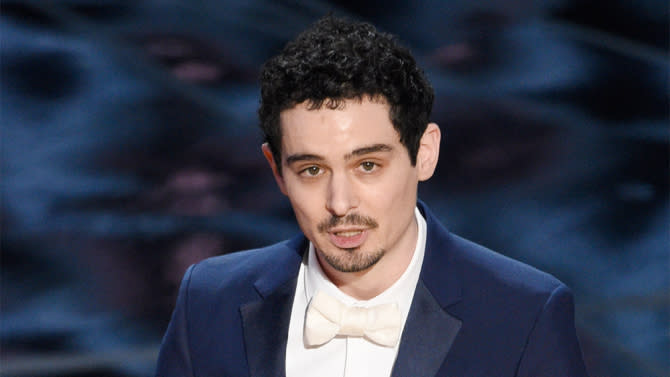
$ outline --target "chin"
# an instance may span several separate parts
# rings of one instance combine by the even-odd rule
[[[338,249],[346,252],[346,255],[337,255],[337,253],[326,253],[320,252],[321,257],[330,266],[337,271],[346,273],[361,272],[368,270],[378,263],[385,254],[385,250],[381,249],[376,251],[361,252],[361,246],[353,249]]]

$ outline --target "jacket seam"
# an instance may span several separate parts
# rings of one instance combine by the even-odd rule
[[[558,291],[565,286],[560,282],[548,296],[535,318],[532,326],[526,338],[518,361],[515,370],[515,376],[518,376],[523,361],[531,339],[541,318],[546,311],[549,304]]]
[[[193,365],[191,354],[191,346],[189,337],[190,329],[189,313],[190,309],[189,305],[189,301],[190,285],[192,280],[191,278],[196,265],[192,265],[188,270],[187,283],[185,287],[185,292],[184,304],[185,308],[184,313],[184,317],[186,324],[186,329],[185,333],[187,348],[188,366],[189,364],[190,374],[194,377],[196,377]]]

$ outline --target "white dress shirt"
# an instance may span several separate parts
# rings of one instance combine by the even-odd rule
[[[356,376],[377,377],[390,377],[400,342],[393,347],[387,347],[375,344],[362,337],[351,337],[337,336],[330,341],[318,347],[306,347],[303,338],[303,332],[306,310],[311,299],[316,292],[322,291],[348,305],[367,307],[394,302],[398,304],[401,314],[403,329],[419,277],[425,251],[426,231],[426,222],[416,207],[415,214],[418,226],[418,236],[413,256],[407,268],[398,280],[388,289],[369,300],[357,300],[339,290],[326,276],[320,266],[315,253],[314,246],[310,242],[306,262],[301,263],[290,320],[286,354],[286,377],[318,376],[323,377],[352,377]]]

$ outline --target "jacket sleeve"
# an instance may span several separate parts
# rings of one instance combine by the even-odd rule
[[[517,373],[518,377],[564,376],[579,377],[588,375],[584,363],[580,346],[577,338],[574,320],[574,305],[572,293],[565,285],[561,284],[550,295],[537,319],[533,329],[528,338],[524,352],[519,364]]]
[[[156,372],[156,377],[191,377],[194,375],[191,361],[188,334],[188,293],[191,274],[194,266],[190,266],[186,272],[180,287],[176,304],[172,317],[162,342],[159,354]]]

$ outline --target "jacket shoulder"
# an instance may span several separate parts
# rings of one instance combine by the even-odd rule
[[[444,309],[463,322],[452,353],[465,365],[476,365],[484,357],[488,358],[490,370],[483,371],[482,375],[515,375],[521,359],[531,354],[531,360],[550,360],[554,356],[546,349],[540,350],[529,342],[537,337],[542,338],[549,344],[563,338],[575,339],[573,295],[564,284],[551,275],[465,239],[449,234],[442,239],[442,251],[450,266],[443,273],[450,276],[441,280],[446,286],[450,283],[459,287],[459,298]],[[566,346],[559,347],[578,354],[573,342],[566,342]],[[556,375],[572,375],[560,373]]]
[[[443,286],[439,289],[446,289],[450,295],[458,295],[458,290],[466,295],[470,293],[472,297],[480,296],[481,292],[492,292],[504,296],[524,296],[528,298],[535,296],[546,296],[563,283],[549,274],[449,232],[428,208],[423,203],[419,201],[420,208],[427,221],[428,228],[427,232],[426,255],[428,266],[424,265],[424,277],[428,279],[434,287]]]
[[[191,296],[200,297],[221,297],[217,294],[224,292],[233,292],[241,298],[254,287],[265,280],[281,279],[285,276],[290,278],[294,269],[297,274],[301,257],[301,241],[295,238],[260,248],[239,251],[205,259],[191,266],[184,280],[188,280],[188,289]]]
[[[560,280],[550,274],[517,260],[511,258],[468,240],[455,235],[451,235],[453,242],[451,251],[454,257],[454,261],[460,266],[465,285],[498,287],[496,289],[511,295],[534,296],[541,296],[546,297],[559,287],[564,285]]]

